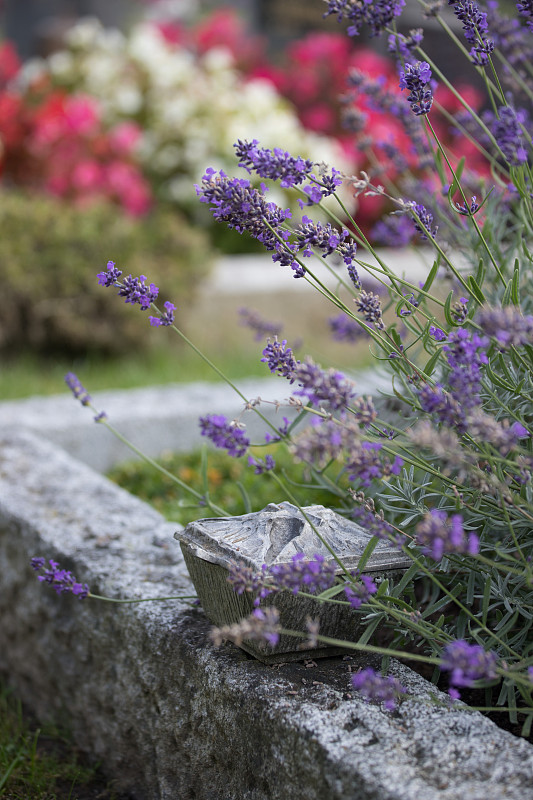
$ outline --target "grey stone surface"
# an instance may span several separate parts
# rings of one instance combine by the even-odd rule
[[[218,259],[215,269],[203,288],[204,291],[213,291],[217,294],[227,295],[244,294],[278,290],[284,292],[317,292],[306,280],[287,280],[287,269],[281,268],[272,269],[272,258],[270,254],[249,254],[225,256]],[[405,276],[416,285],[417,281],[425,279],[433,263],[434,255],[432,249],[418,248],[377,248],[376,252],[380,259],[386,262],[398,276]],[[332,274],[317,258],[313,263],[313,272],[327,285],[332,285]],[[376,282],[373,271],[358,266],[358,272],[365,281]],[[371,255],[365,252],[364,261],[375,268],[379,262]],[[454,255],[454,263],[464,263],[464,257]],[[339,275],[343,274],[344,266],[335,270]]]
[[[250,659],[229,644],[215,650],[208,639],[209,627],[201,611],[173,601],[119,606],[58,596],[37,581],[28,561],[33,554],[56,558],[96,592],[116,597],[142,597],[189,593],[191,588],[173,532],[177,527],[51,444],[27,433],[3,431],[0,439],[0,667],[41,718],[54,716],[70,727],[79,746],[90,752],[137,800],[487,800],[533,800],[533,747],[503,731],[478,713],[431,705],[431,696],[444,697],[411,670],[394,661],[391,668],[412,696],[392,715],[350,693],[350,671],[367,661],[323,660],[318,667],[295,664],[268,667]]]
[[[309,559],[318,554],[322,556],[337,569],[338,574],[343,571],[334,560],[331,550],[341,559],[347,569],[357,569],[361,556],[373,535],[358,524],[321,505],[304,506],[305,515],[295,506],[285,501],[278,504],[272,503],[260,511],[239,516],[211,518],[191,522],[184,531],[176,533],[176,537],[190,548],[200,559],[227,567],[237,560],[259,572],[263,565],[289,564],[294,555],[302,553]],[[393,549],[386,541],[379,541],[365,566],[365,572],[373,572],[377,570],[410,567],[413,561],[398,550]]]
[[[228,385],[221,383],[198,382],[190,384],[173,384],[131,390],[92,392],[93,402],[99,411],[105,410],[111,423],[145,454],[154,457],[166,450],[186,452],[206,441],[200,436],[198,417],[208,413],[223,414],[231,419],[241,416],[245,404]],[[72,397],[66,388],[64,394],[45,397],[34,397],[0,403],[0,428],[23,429],[36,433],[59,445],[72,455],[97,470],[103,473],[119,462],[136,457],[134,453],[101,425],[95,424],[93,414]],[[249,379],[239,382],[239,388],[247,399],[285,400],[291,395],[291,386],[285,379],[275,378]],[[373,393],[377,388],[390,388],[390,377],[373,372],[363,372],[354,378],[357,391],[361,394]],[[253,412],[247,412],[243,418],[252,437],[262,442],[265,426]],[[275,405],[264,404],[260,409],[265,416],[279,426],[283,416],[293,417],[292,409],[284,408],[276,412]]]

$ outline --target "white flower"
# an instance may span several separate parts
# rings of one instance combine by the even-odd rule
[[[56,76],[67,77],[72,72],[74,65],[74,59],[71,53],[67,51],[59,51],[51,55],[48,60],[48,65],[51,72]]]
[[[117,110],[126,116],[131,115],[135,115],[142,109],[143,103],[143,98],[141,93],[135,84],[124,84],[119,85],[115,93],[115,101]]]
[[[65,38],[68,45],[75,48],[85,49],[89,49],[97,43],[104,29],[102,25],[96,17],[85,17],[78,21],[67,33]]]

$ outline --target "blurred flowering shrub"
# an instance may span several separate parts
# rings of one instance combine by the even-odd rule
[[[16,87],[21,67],[11,46],[7,43],[0,48],[0,138],[2,145],[0,160],[1,175],[5,184],[41,190],[81,205],[97,200],[114,202],[134,217],[146,214],[151,205],[151,190],[139,167],[134,151],[140,136],[140,128],[131,121],[104,127],[99,103],[92,97],[80,94],[70,95],[54,88],[50,82],[42,81],[34,84],[23,94]]]
[[[157,198],[178,203],[184,208],[195,206],[193,183],[201,177],[206,161],[229,168],[231,162],[228,156],[233,142],[240,135],[251,137],[261,134],[262,141],[295,149],[314,160],[342,160],[342,154],[334,140],[304,129],[292,107],[278,92],[272,82],[261,77],[244,77],[238,66],[250,68],[252,53],[235,61],[229,40],[235,45],[243,40],[220,29],[225,16],[214,16],[215,26],[203,25],[187,36],[179,27],[145,22],[135,25],[126,37],[116,30],[106,30],[94,19],[81,20],[67,35],[65,48],[42,62],[29,62],[22,71],[19,84],[27,95],[45,84],[73,94],[89,95],[98,101],[103,124],[111,128],[127,122],[139,131],[135,152]]]

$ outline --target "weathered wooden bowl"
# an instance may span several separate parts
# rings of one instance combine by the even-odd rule
[[[232,624],[248,616],[253,611],[253,598],[248,592],[238,596],[227,579],[230,562],[240,562],[260,572],[262,565],[289,564],[295,554],[302,553],[310,559],[318,553],[337,566],[330,553],[299,509],[287,502],[267,505],[263,510],[237,517],[204,519],[192,522],[183,530],[176,533],[191,577],[206,615],[217,626]],[[279,611],[282,628],[304,632],[307,617],[319,621],[321,634],[340,639],[355,639],[360,629],[360,617],[348,606],[322,602],[298,596],[289,591],[283,591],[261,600],[261,606],[274,605]],[[357,524],[320,505],[313,505],[303,509],[306,515],[349,570],[355,570],[372,534]],[[283,634],[274,648],[266,643],[247,640],[240,645],[245,651],[266,663],[330,656],[346,652],[343,648],[326,646],[302,649],[299,639]],[[364,573],[371,575],[376,582],[403,573],[412,563],[402,552],[394,549],[386,541],[379,541],[364,568]],[[342,574],[338,566],[335,572]]]

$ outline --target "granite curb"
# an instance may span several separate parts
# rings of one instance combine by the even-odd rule
[[[57,447],[32,434],[4,430],[0,435],[0,667],[41,719],[55,717],[70,728],[78,745],[100,761],[106,773],[137,800],[426,800],[533,800],[533,746],[500,729],[477,712],[433,705],[434,696],[444,703],[446,697],[407,667],[393,661],[391,669],[413,697],[392,714],[365,702],[350,687],[350,672],[369,660],[328,660],[268,667],[253,660],[229,644],[215,650],[208,637],[209,624],[200,610],[174,600],[121,606],[57,595],[38,582],[28,563],[31,556],[40,555],[58,560],[96,593],[118,598],[191,594],[191,585],[173,532],[179,527]]]

